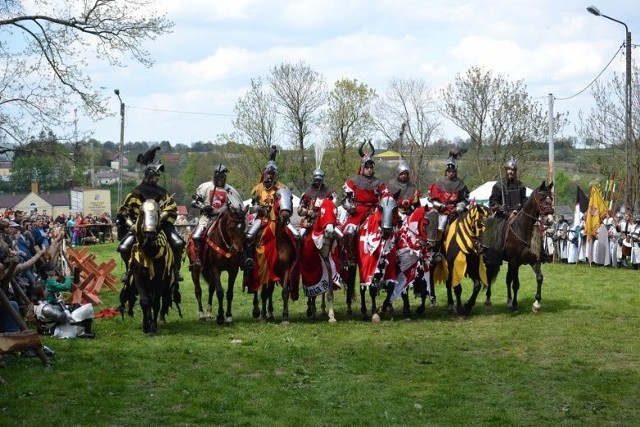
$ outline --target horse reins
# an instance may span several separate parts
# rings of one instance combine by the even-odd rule
[[[218,233],[221,237],[223,245],[230,249],[230,251],[226,251],[221,247],[217,245],[210,239],[205,239],[208,246],[213,250],[226,258],[231,258],[237,251],[226,239],[221,225],[222,221],[216,220],[214,226],[221,231]],[[225,215],[229,215],[227,211],[225,211]]]

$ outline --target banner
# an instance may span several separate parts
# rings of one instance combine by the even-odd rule
[[[573,225],[574,227],[579,225],[582,218],[582,214],[586,213],[589,203],[589,199],[579,185],[577,187],[576,200]]]
[[[608,208],[602,196],[599,185],[592,185],[588,208],[585,220],[585,231],[589,237],[596,231],[600,224],[602,219],[608,213]]]

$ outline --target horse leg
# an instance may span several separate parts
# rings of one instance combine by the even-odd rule
[[[161,307],[161,293],[156,292],[152,299],[152,303],[151,312],[152,318],[149,327],[149,331],[150,335],[155,335],[157,332],[158,323],[158,319]]]
[[[513,299],[512,295],[513,273],[513,269],[510,263],[509,262],[507,269],[506,277],[507,297],[507,305],[508,309],[513,311]]]
[[[475,306],[477,298],[482,287],[481,281],[477,278],[473,278],[473,290],[471,296],[465,304],[463,308],[465,315],[470,314],[471,310]]]
[[[219,286],[216,282],[215,276],[214,278],[215,273],[212,273],[212,276],[208,280],[208,289],[207,308],[205,314],[206,320],[213,319],[213,313],[212,315],[213,307],[212,309],[213,303],[213,297],[217,291]]]
[[[285,275],[285,280],[283,280],[282,291],[283,310],[282,317],[282,324],[289,324],[289,319],[288,315],[289,315],[288,309],[289,297],[290,295],[288,283],[288,275],[289,274]]]
[[[321,299],[321,316],[323,317],[327,316],[327,311],[326,294],[330,291],[326,291],[328,292],[322,294]],[[329,288],[332,291],[333,284],[330,284]]]
[[[360,288],[361,309],[361,315],[363,320],[369,320],[366,304],[366,288],[362,286]]]
[[[252,316],[255,320],[256,319],[260,318],[260,311],[258,297],[258,292],[254,292],[253,297],[253,305]],[[261,293],[262,295],[262,290]]]
[[[492,305],[491,298],[492,293],[491,288],[492,284],[490,282],[487,286],[485,294],[486,298],[484,304],[486,306],[490,306]]]
[[[454,306],[453,291],[451,283],[448,280],[446,284],[447,298],[448,310],[449,314],[454,312]]]
[[[410,305],[409,296],[408,292],[402,292],[401,296],[403,303],[403,317],[406,319],[410,319],[411,317]]]
[[[263,324],[267,322],[267,304],[269,297],[269,290],[270,284],[267,284],[263,285],[260,293],[261,301],[260,320]]]
[[[329,323],[336,323],[337,321],[335,317],[334,306],[334,299],[333,284],[330,284],[328,289],[326,293],[326,300],[328,307],[328,314],[329,320],[328,318]],[[323,293],[323,305],[325,300],[325,295]]]
[[[224,307],[223,303],[224,299],[224,290],[220,282],[220,271],[214,271],[212,279],[213,279],[215,291],[218,302],[218,311],[216,319],[217,324],[221,325],[224,324]],[[210,307],[212,304],[212,295],[210,292]]]
[[[273,301],[273,296],[275,288],[275,283],[271,282],[267,287],[268,288],[267,295],[267,301],[266,299],[267,305],[266,320],[270,322],[274,322],[275,321]]]
[[[307,317],[311,319],[315,319],[316,315],[316,296],[312,296],[307,298],[307,308],[306,313]]]
[[[346,285],[346,295],[347,313],[348,317],[353,315],[352,307],[352,303],[355,298],[355,281],[356,271],[354,266],[349,266],[348,269]]]
[[[200,268],[196,266],[191,266],[191,275],[194,286],[194,291],[195,295],[198,305],[198,315],[200,321],[205,321],[206,319],[204,311],[202,304],[202,289],[200,281]]]
[[[369,287],[369,291],[372,305],[371,314],[371,319],[373,323],[378,323],[380,322],[380,318],[376,304],[376,298],[378,293],[378,289],[377,286],[371,285]]]
[[[233,272],[228,272],[228,283],[226,300],[227,300],[226,316],[225,321],[226,324],[233,324],[232,305],[234,294],[234,286],[238,271],[237,270]]]
[[[541,291],[544,278],[541,269],[541,264],[542,263],[538,262],[534,264],[533,263],[532,267],[536,275],[536,279],[537,285],[536,291],[535,300],[532,307],[532,311],[535,313],[539,313],[541,308]]]
[[[519,278],[519,266],[514,266],[513,271],[512,280],[513,278],[512,288],[513,286],[513,292],[512,309],[514,312],[518,312],[518,303],[517,296],[519,289],[520,285]]]
[[[454,287],[454,291],[456,299],[456,311],[459,317],[460,316],[464,316],[468,313],[465,313],[461,300],[462,300],[462,285],[461,283],[455,286]]]

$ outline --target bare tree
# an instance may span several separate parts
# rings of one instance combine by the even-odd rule
[[[345,182],[355,169],[348,160],[349,156],[348,151],[354,148],[360,140],[368,136],[375,130],[373,119],[370,112],[372,103],[377,96],[375,90],[356,80],[342,79],[335,82],[333,90],[329,93],[327,110],[325,111],[323,123],[328,139],[327,147],[336,152],[335,174],[330,175],[341,182]]]
[[[433,92],[423,80],[417,79],[392,79],[387,89],[377,104],[376,113],[376,122],[379,129],[389,142],[394,142],[403,158],[408,162],[417,185],[420,189],[428,183],[429,158],[428,153],[430,144],[437,130],[441,125],[439,114]]]
[[[475,175],[482,180],[495,179],[501,166],[510,156],[515,156],[523,162],[535,147],[533,143],[544,141],[548,133],[548,123],[547,114],[540,102],[535,102],[528,94],[522,81],[510,82],[504,77],[478,67],[471,67],[464,76],[458,75],[453,84],[449,84],[442,92],[444,105],[442,113],[469,135],[471,144],[466,159],[473,159],[471,166]],[[557,134],[566,126],[566,113],[557,113],[554,119],[554,129]]]
[[[307,139],[312,132],[312,127],[317,123],[316,111],[325,104],[326,96],[326,89],[323,77],[304,63],[301,62],[295,65],[284,63],[272,68],[269,80],[275,96],[275,101],[279,108],[278,112],[285,118],[285,128],[293,137],[298,150],[300,171],[292,171],[290,176],[295,186],[300,190],[304,189],[308,183],[307,178],[308,168],[306,159]]]
[[[251,86],[244,97],[238,100],[234,109],[236,117],[233,121],[234,127],[238,133],[240,141],[255,148],[260,155],[253,159],[254,167],[259,168],[258,163],[263,164],[268,158],[270,147],[275,144],[275,139],[277,120],[276,106],[273,94],[264,90],[263,83],[261,78],[251,79]]]
[[[0,6],[0,62],[2,66],[0,77],[0,152],[13,151],[12,142],[20,144],[27,139],[25,135],[33,127],[40,128],[70,124],[69,113],[71,107],[80,104],[86,114],[93,118],[104,117],[108,112],[105,105],[106,99],[92,85],[91,78],[85,73],[90,58],[98,57],[109,65],[123,66],[122,57],[126,55],[147,66],[152,66],[152,61],[148,52],[143,49],[143,42],[156,39],[160,35],[170,32],[173,25],[166,17],[155,14],[148,6],[154,3],[150,0],[40,0],[36,1],[6,0]]]

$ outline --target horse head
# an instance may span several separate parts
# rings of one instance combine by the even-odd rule
[[[475,204],[466,212],[467,217],[469,220],[470,230],[469,228],[470,237],[473,241],[475,249],[479,254],[483,250],[481,240],[482,234],[486,227],[486,220],[491,216],[491,210],[483,205]]]
[[[380,228],[384,239],[388,238],[392,231],[394,227],[395,220],[397,215],[397,209],[398,205],[395,197],[391,195],[387,195],[382,197],[379,203],[378,207],[381,211]]]
[[[146,247],[154,241],[160,229],[160,208],[158,203],[154,199],[149,199],[142,203],[140,214],[134,226],[136,237],[142,246]]]
[[[438,230],[439,212],[435,209],[429,209],[425,206],[418,209],[424,209],[422,225],[419,231],[420,235],[423,236],[423,240],[426,247],[431,248],[435,247],[438,240],[438,236],[437,234]]]
[[[283,222],[288,223],[290,219],[293,212],[293,195],[290,189],[286,188],[280,188],[276,193],[274,205],[274,209],[275,209],[280,221]]]
[[[553,182],[546,186],[544,180],[539,188],[538,186],[531,195],[531,198],[534,205],[534,209],[539,211],[539,215],[544,216],[554,214],[555,210],[554,208],[553,189]]]

